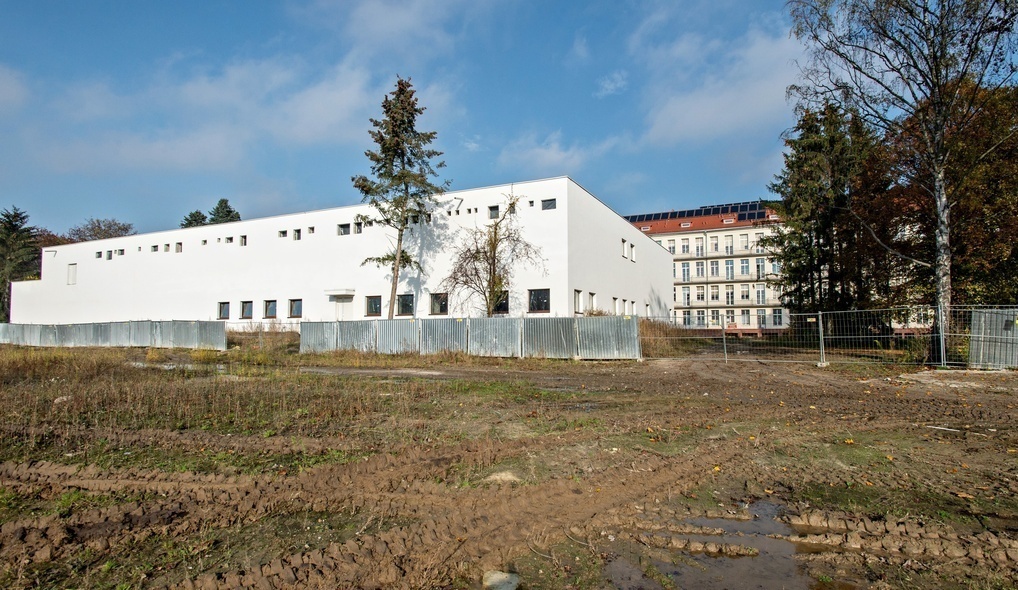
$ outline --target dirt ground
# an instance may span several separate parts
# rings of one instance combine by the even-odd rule
[[[259,378],[266,397],[313,382],[340,398],[353,384],[373,383],[387,404],[339,414],[317,432],[298,432],[275,426],[224,433],[215,428],[79,427],[60,444],[50,443],[60,428],[18,425],[14,408],[4,419],[5,460],[0,467],[0,585],[8,587],[290,588],[478,588],[485,570],[515,571],[523,588],[1012,588],[1018,584],[1018,373],[939,371],[748,362],[728,364],[661,360],[638,363],[436,363],[426,366],[363,368],[312,366],[275,370],[271,379],[234,365],[194,377],[216,390]],[[55,385],[36,375],[0,386],[31,388],[58,406],[76,395],[74,384]],[[303,463],[284,462],[297,452]]]

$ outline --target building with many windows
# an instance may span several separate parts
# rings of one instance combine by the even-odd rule
[[[742,334],[762,334],[766,331],[780,330],[787,326],[788,312],[781,306],[779,291],[772,281],[780,272],[779,266],[761,242],[764,237],[772,234],[780,220],[777,214],[758,201],[701,207],[689,210],[626,216],[627,220],[643,233],[653,238],[672,258],[673,293],[669,320],[685,327],[705,329],[724,329]]]
[[[363,263],[366,258],[385,255],[394,244],[394,232],[383,226],[363,221],[374,212],[367,204],[57,246],[42,250],[42,279],[12,284],[12,323],[59,324],[140,320],[222,320],[237,328],[268,324],[297,324],[302,320],[325,321],[376,318],[389,315],[390,270]],[[442,285],[465,231],[484,226],[506,212],[509,194],[519,199],[513,212],[526,240],[539,248],[544,264],[518,268],[502,313],[512,316],[570,316],[594,311],[645,316],[668,314],[670,306],[670,255],[570,178],[558,178],[445,193],[429,216],[414,227],[404,247],[423,268],[402,272],[394,304],[397,318],[464,317],[480,315],[484,306],[467,292],[448,292]]]

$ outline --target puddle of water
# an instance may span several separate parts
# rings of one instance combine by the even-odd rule
[[[684,522],[692,525],[724,530],[724,535],[677,535],[684,539],[706,543],[730,544],[752,547],[758,550],[758,556],[733,558],[706,554],[681,552],[674,562],[651,559],[652,565],[679,588],[694,588],[708,590],[735,588],[765,590],[809,590],[817,586],[816,582],[802,572],[794,558],[795,554],[810,552],[811,548],[784,540],[771,538],[766,535],[795,535],[793,528],[775,519],[781,514],[782,506],[760,502],[749,506],[749,512],[755,517],[751,520],[737,520],[706,518],[695,518]],[[604,571],[605,577],[620,590],[643,588],[661,588],[660,584],[645,577],[642,570],[623,558],[609,562]]]

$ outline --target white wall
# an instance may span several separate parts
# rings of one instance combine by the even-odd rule
[[[286,311],[290,299],[302,299],[304,320],[364,319],[366,296],[382,295],[382,318],[387,316],[390,283],[387,270],[361,264],[365,257],[383,255],[394,241],[394,235],[381,226],[365,227],[362,234],[352,233],[356,215],[372,213],[365,204],[332,209],[68,245],[43,250],[42,280],[13,283],[12,323],[74,323],[134,320],[217,320],[218,302],[230,302],[230,327],[266,322],[291,323]],[[518,268],[510,298],[510,316],[526,315],[528,289],[551,289],[551,312],[539,315],[571,316],[573,288],[597,292],[598,306],[607,310],[603,297],[618,296],[645,304],[664,297],[660,279],[670,290],[670,259],[653,256],[655,244],[569,179],[559,178],[446,193],[428,225],[411,237],[405,247],[420,260],[425,273],[402,272],[398,293],[415,293],[415,317],[430,317],[430,295],[448,274],[452,248],[462,229],[488,224],[488,206],[503,205],[510,192],[521,197],[517,213],[526,238],[542,250],[544,268]],[[637,263],[622,258],[605,235],[630,235],[637,244]],[[479,315],[479,304],[451,293],[450,316]],[[277,320],[263,320],[263,301],[277,301]],[[253,319],[240,320],[241,301],[253,301]],[[541,199],[556,199],[556,209],[542,210]],[[337,224],[351,224],[350,235],[337,235]],[[68,284],[68,267],[76,264],[75,284]],[[336,303],[337,295],[353,300],[345,304]],[[301,240],[292,239],[299,228]]]

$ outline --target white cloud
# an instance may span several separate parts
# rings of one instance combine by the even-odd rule
[[[696,37],[683,37],[660,48],[657,54],[652,53],[651,68],[662,68],[666,55],[682,66],[674,75],[658,74],[651,78],[668,81],[647,90],[648,107],[646,141],[656,145],[671,145],[682,141],[715,139],[774,127],[777,122],[783,127],[791,111],[785,97],[787,86],[795,80],[796,72],[792,61],[802,52],[799,44],[784,33],[755,30],[727,45],[703,40]],[[696,46],[700,46],[700,53],[691,53]],[[698,70],[691,79],[689,71]]]
[[[598,80],[598,88],[593,95],[597,98],[602,98],[607,96],[621,93],[628,87],[628,75],[626,71],[622,70],[618,70]]]
[[[365,137],[369,115],[377,106],[384,91],[372,86],[369,73],[362,69],[340,66],[335,68],[325,77],[287,96],[277,104],[262,105],[262,118],[265,122],[265,128],[275,137],[283,141],[303,144],[357,140]]]
[[[461,145],[469,152],[478,152],[484,149],[481,142],[481,136],[477,135],[472,136],[463,138],[461,141]]]
[[[497,158],[499,167],[517,169],[522,176],[535,175],[556,176],[574,174],[581,170],[589,160],[605,153],[617,142],[612,138],[589,146],[582,146],[575,143],[568,146],[562,144],[561,132],[554,132],[541,140],[534,134],[526,134],[504,147]]]
[[[28,98],[29,94],[28,88],[24,82],[21,73],[0,63],[0,115],[18,110],[24,105]]]
[[[574,38],[573,43],[567,57],[567,62],[586,62],[589,58],[589,49],[586,37],[578,33]]]

